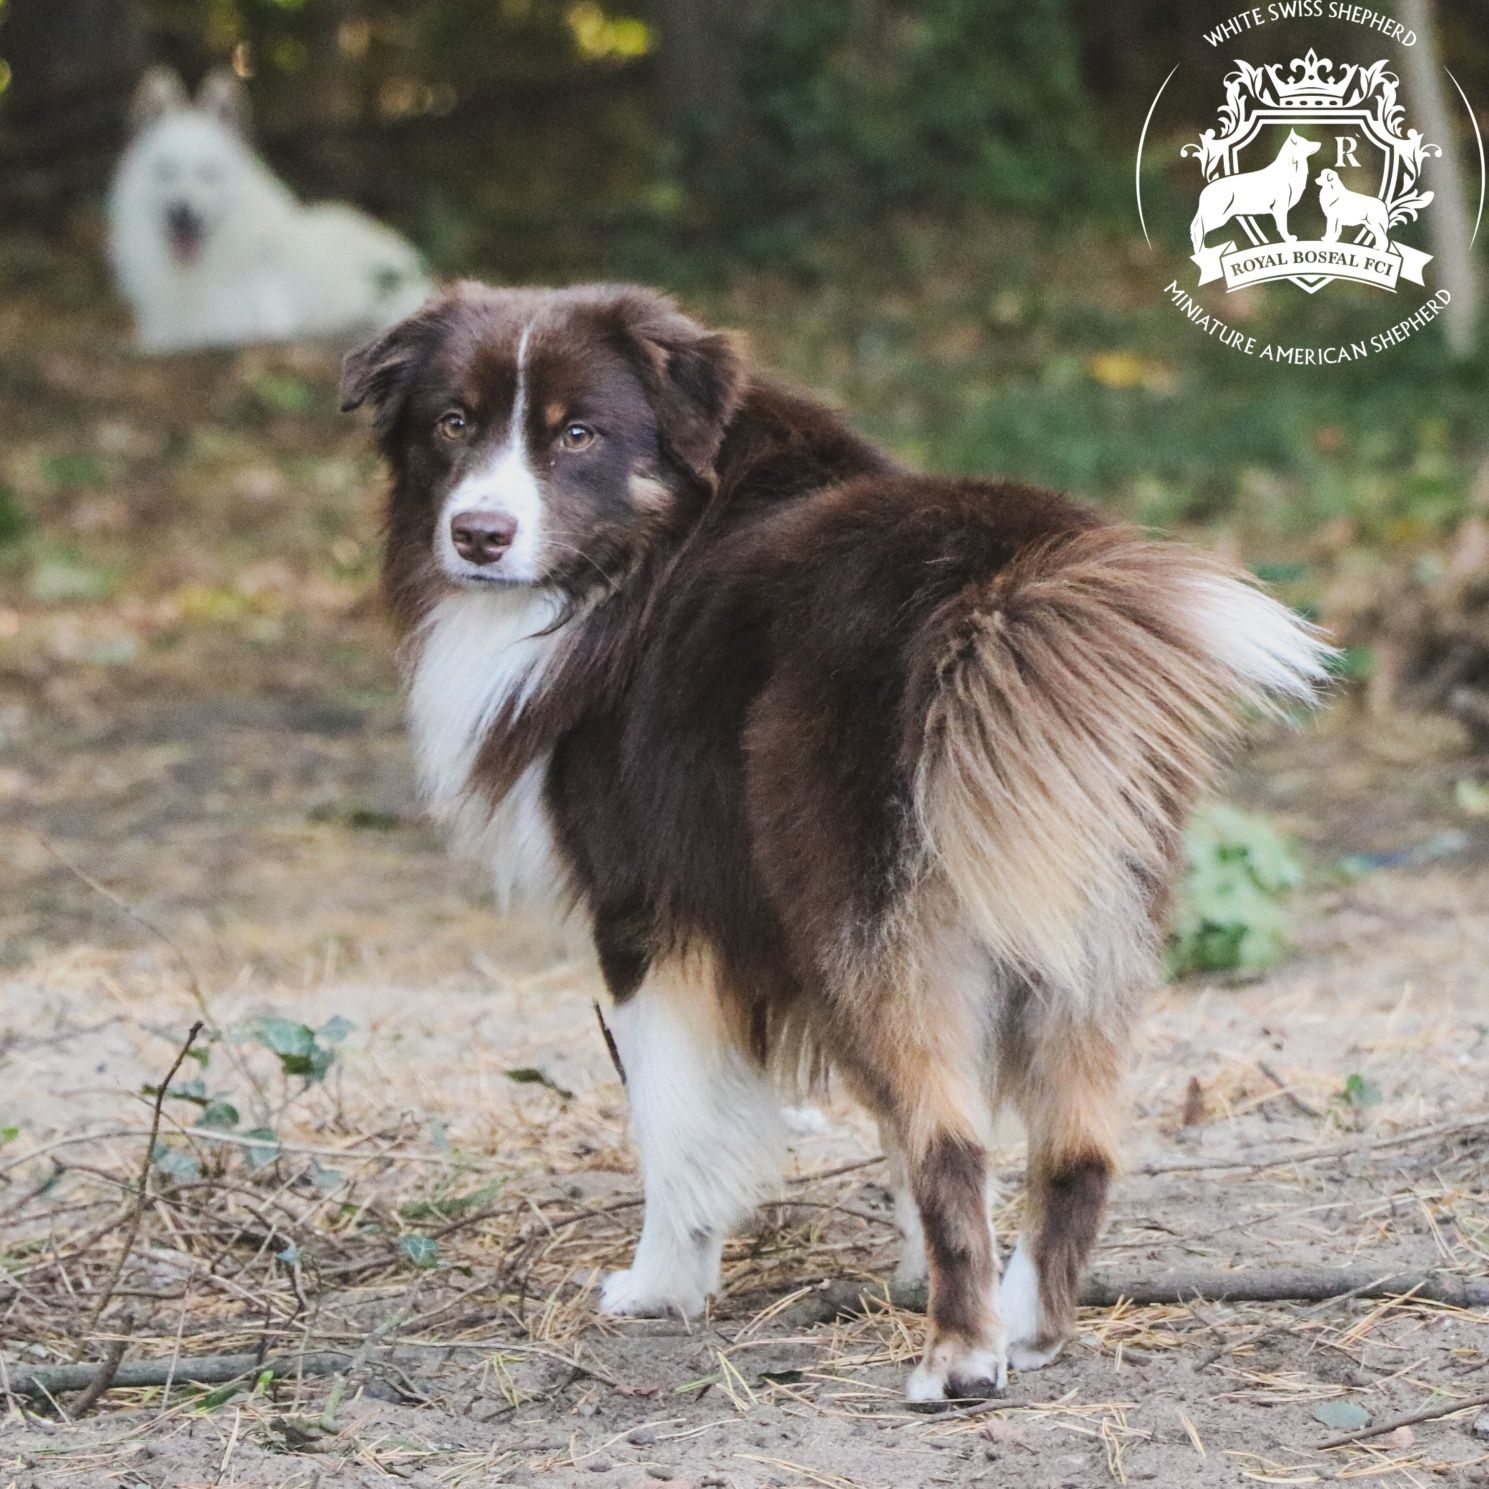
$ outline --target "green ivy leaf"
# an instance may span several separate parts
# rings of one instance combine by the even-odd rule
[[[334,1045],[340,1044],[355,1028],[355,1024],[338,1015],[328,1020],[316,1033],[315,1037]]]
[[[344,1181],[344,1176],[341,1171],[324,1167],[316,1160],[312,1158],[310,1168],[310,1174],[312,1185],[323,1193],[330,1193],[339,1188]]]
[[[1370,1416],[1366,1408],[1355,1401],[1341,1399],[1322,1402],[1313,1408],[1312,1417],[1327,1427],[1342,1431],[1356,1430],[1369,1424]]]
[[[417,1268],[428,1269],[438,1265],[439,1257],[439,1248],[437,1242],[431,1238],[415,1234],[407,1234],[399,1238],[398,1246],[401,1253]]]
[[[534,1067],[519,1067],[506,1071],[508,1079],[520,1084],[538,1084],[552,1091],[565,1100],[572,1099],[574,1093],[557,1084],[543,1071]]]
[[[221,1099],[215,1099],[206,1104],[198,1120],[198,1125],[203,1127],[227,1130],[236,1127],[240,1119],[239,1111],[232,1103]]]
[[[151,1153],[151,1163],[156,1170],[179,1182],[193,1181],[200,1177],[200,1168],[195,1156],[188,1151],[166,1147],[162,1144],[157,1144]]]
[[[1340,1097],[1347,1105],[1358,1111],[1379,1104],[1382,1098],[1382,1094],[1379,1088],[1360,1073],[1352,1073],[1347,1078]]]
[[[243,1137],[254,1140],[244,1150],[245,1160],[250,1169],[257,1170],[273,1164],[280,1155],[279,1141],[275,1132],[266,1127],[252,1129],[245,1133]]]
[[[1290,842],[1262,818],[1221,803],[1197,813],[1185,838],[1187,870],[1172,920],[1169,960],[1175,974],[1266,969],[1285,955],[1290,918],[1287,899],[1302,879],[1302,867]]]
[[[277,1016],[265,1016],[256,1020],[253,1026],[253,1036],[272,1052],[282,1057],[294,1057],[308,1059],[315,1046],[315,1034],[306,1024]]]
[[[335,1060],[335,1048],[353,1027],[349,1021],[335,1016],[317,1032],[305,1024],[277,1016],[266,1016],[254,1021],[250,1028],[250,1036],[278,1056],[282,1073],[312,1081],[322,1081]]]

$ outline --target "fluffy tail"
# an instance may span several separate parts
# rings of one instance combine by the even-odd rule
[[[916,805],[925,839],[965,912],[996,956],[1038,980],[1080,996],[1135,975],[1153,945],[1155,920],[1177,860],[1184,817],[1220,753],[1239,731],[1245,707],[1277,712],[1284,701],[1310,701],[1325,678],[1329,648],[1314,629],[1235,570],[1196,550],[1111,527],[1061,539],[1022,555],[991,582],[959,597],[941,613],[931,645],[935,670],[916,772]]]

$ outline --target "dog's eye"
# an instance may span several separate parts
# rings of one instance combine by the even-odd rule
[[[468,425],[465,415],[456,409],[443,414],[436,424],[436,431],[442,438],[452,441],[462,440],[467,433]]]
[[[560,448],[570,451],[583,450],[593,443],[596,437],[595,431],[585,424],[573,422],[566,425],[559,437]]]

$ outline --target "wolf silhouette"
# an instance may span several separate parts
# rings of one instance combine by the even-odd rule
[[[1288,228],[1288,213],[1300,200],[1308,180],[1307,158],[1320,148],[1319,143],[1308,140],[1291,130],[1274,160],[1265,167],[1220,178],[1204,187],[1191,226],[1192,250],[1197,256],[1203,249],[1206,234],[1225,225],[1235,216],[1272,216],[1282,241],[1297,241]]]

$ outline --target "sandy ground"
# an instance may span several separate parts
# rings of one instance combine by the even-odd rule
[[[882,1300],[860,1317],[822,1322],[811,1292],[830,1279],[882,1280],[894,1264],[893,1228],[871,1126],[829,1096],[826,1131],[798,1139],[784,1195],[730,1249],[724,1294],[705,1323],[603,1323],[591,1311],[596,1274],[623,1261],[639,1221],[622,1094],[590,1007],[599,988],[579,936],[497,916],[481,902],[479,875],[446,860],[415,812],[395,704],[147,695],[80,722],[25,709],[13,722],[1,833],[18,881],[5,897],[0,1120],[17,1130],[0,1151],[5,1369],[104,1355],[111,1337],[126,1340],[124,1359],[179,1356],[172,1391],[114,1391],[80,1423],[11,1408],[0,1430],[0,1483],[22,1485],[700,1484],[769,1485],[1311,1483],[1358,1477],[1391,1485],[1489,1482],[1489,1440],[1473,1436],[1474,1411],[1329,1452],[1316,1409],[1358,1404],[1372,1420],[1489,1391],[1489,1314],[1409,1301],[1229,1306],[1206,1301],[1086,1311],[1069,1356],[971,1418],[915,1416],[898,1403],[920,1320]],[[1373,1149],[1371,1140],[1483,1111],[1489,1062],[1489,906],[1473,833],[1443,862],[1430,808],[1444,796],[1430,766],[1407,772],[1328,734],[1275,746],[1251,767],[1247,790],[1313,836],[1318,856],[1405,846],[1406,864],[1307,894],[1298,955],[1266,980],[1159,992],[1134,1078],[1131,1158],[1097,1268],[1111,1277],[1288,1265],[1489,1273],[1484,1127]],[[239,1109],[235,1133],[270,1126],[282,1147],[270,1163],[198,1126],[201,1103],[167,1100],[161,1145],[194,1161],[189,1174],[156,1169],[138,1237],[106,1310],[89,1316],[119,1254],[158,1082],[201,1007],[224,1037],[186,1071]],[[342,1349],[341,1378],[246,1380],[225,1400],[191,1391],[189,1357],[255,1350]],[[336,1015],[353,1023],[323,1083],[283,1077],[270,1050],[233,1038],[266,1013],[317,1026]],[[1194,1169],[1344,1141],[1361,1144],[1348,1158]],[[1012,1234],[1019,1209],[1018,1134],[1009,1132],[1000,1230]]]
[[[640,1219],[622,1095],[592,1012],[597,983],[580,937],[492,913],[477,872],[448,861],[416,814],[388,650],[365,601],[375,558],[374,474],[361,430],[334,412],[334,357],[309,350],[142,362],[126,357],[86,275],[73,283],[47,255],[0,305],[0,482],[35,525],[0,553],[0,1488],[432,1485],[1037,1486],[1489,1482],[1489,1425],[1474,1408],[1334,1450],[1319,1412],[1380,1421],[1489,1394],[1489,1311],[1398,1300],[1229,1305],[1206,1299],[1087,1310],[1069,1355],[980,1415],[922,1417],[899,1404],[921,1320],[879,1291],[894,1262],[893,1224],[871,1127],[829,1096],[826,1131],[799,1139],[781,1195],[729,1249],[724,1293],[703,1323],[602,1323],[592,1312],[596,1276],[625,1261]],[[1482,812],[1489,761],[1465,760],[1422,723],[1349,722],[1262,749],[1231,788],[1306,839],[1318,872],[1300,904],[1297,955],[1266,979],[1159,991],[1132,1082],[1131,1171],[1120,1184],[1097,1270],[1120,1285],[1184,1270],[1363,1267],[1378,1275],[1489,1272],[1489,1126],[1441,1128],[1489,1108],[1489,819]],[[170,1384],[46,1402],[7,1389],[30,1368],[110,1358],[164,1362]],[[274,1049],[334,1020],[323,1081],[286,1072]],[[194,1360],[244,1352],[267,1365],[209,1393],[193,1384]],[[997,1221],[1006,1244],[1020,1216],[1019,1142],[1008,1132]],[[154,1096],[197,1019],[206,1025],[166,1098],[142,1201]],[[867,1311],[824,1321],[821,1286],[849,1279],[868,1289]],[[1363,878],[1335,872],[1344,855],[1362,855]]]

